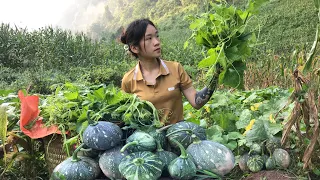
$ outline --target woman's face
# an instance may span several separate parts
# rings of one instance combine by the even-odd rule
[[[159,58],[161,54],[161,50],[160,41],[157,29],[153,26],[152,25],[148,25],[146,29],[145,35],[140,41],[139,46],[140,44],[138,56],[147,59]]]

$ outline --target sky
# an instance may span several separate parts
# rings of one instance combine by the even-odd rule
[[[63,17],[66,11],[71,8],[75,4],[77,0],[0,0],[0,22],[7,23],[23,28],[27,27],[27,29],[31,30],[35,30],[41,27],[47,26],[49,25],[53,26],[57,26]]]

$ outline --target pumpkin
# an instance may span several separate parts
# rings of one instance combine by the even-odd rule
[[[121,146],[117,146],[117,147],[107,150],[100,156],[99,160],[99,164],[100,168],[105,176],[111,179],[122,179],[123,177],[119,170],[119,165],[122,159],[128,154],[126,151],[122,153],[120,152]]]
[[[147,129],[141,130],[147,133],[152,136],[155,140],[160,142],[162,148],[166,148],[167,144],[166,131],[164,130],[166,130],[173,125],[167,125],[169,126],[165,126],[159,129],[152,126],[152,127]]]
[[[178,148],[178,146],[177,144],[173,142],[173,139],[178,141],[179,143],[183,145],[184,148],[187,148],[193,141],[192,135],[194,134],[196,136],[201,140],[205,140],[206,139],[206,135],[205,130],[204,128],[198,125],[191,122],[182,121],[173,125],[167,130],[167,134],[168,140],[170,144],[173,148]]]
[[[265,166],[267,170],[271,170],[275,169],[276,165],[275,160],[274,161],[273,157],[269,157],[266,161],[265,164]]]
[[[119,126],[115,124],[110,122],[102,121],[95,122],[91,120],[89,115],[90,111],[91,110],[88,110],[87,115],[89,125],[85,130],[83,134],[83,141],[85,145],[91,148],[98,150],[107,150],[112,148],[120,144],[122,136],[122,132]]]
[[[157,142],[157,150],[155,154],[158,155],[161,160],[164,164],[163,173],[162,171],[162,176],[167,176],[169,175],[168,166],[172,161],[178,157],[175,153],[169,151],[165,151],[162,147],[160,142],[158,140]]]
[[[262,147],[257,143],[253,143],[250,147],[249,155],[261,155],[262,149]]]
[[[121,152],[123,152],[126,150],[128,150],[128,152],[132,152],[147,151],[154,151],[156,148],[156,142],[154,138],[150,135],[147,133],[140,131],[135,131],[133,134],[128,137],[126,141],[126,145],[121,149]]]
[[[55,167],[52,174],[50,179],[55,180],[65,179],[66,180],[94,180],[98,175],[100,170],[98,164],[92,159],[88,157],[85,157],[77,156],[78,151],[82,148],[84,144],[82,144],[74,151],[72,157],[70,157],[63,161]]]
[[[290,157],[289,153],[285,150],[280,148],[276,148],[274,151],[272,156],[275,161],[277,167],[278,166],[282,168],[288,168],[288,167],[290,163]]]
[[[264,166],[264,162],[262,157],[259,155],[254,155],[250,157],[249,158],[247,164],[248,167],[250,171],[254,172],[258,172],[258,171],[262,170],[263,166]]]
[[[99,155],[101,151],[99,150],[95,150],[97,149],[90,148],[85,145],[84,146],[84,147],[80,149],[79,153],[78,151],[78,156],[84,156],[89,157],[93,159],[97,158]]]
[[[147,151],[139,151],[141,152],[137,152],[131,153],[122,159],[119,165],[119,170],[122,175],[128,180],[154,180],[158,179],[161,175],[164,165],[158,156],[151,152]]]
[[[207,170],[222,176],[228,173],[234,168],[235,164],[235,158],[231,150],[229,149],[225,146],[219,143],[208,140],[204,140],[200,141],[200,140],[196,138],[194,142],[187,148],[187,152],[191,155],[197,168],[201,170]]]
[[[172,140],[173,142],[177,144],[180,149],[181,153],[181,155],[172,161],[171,162],[168,166],[168,170],[171,177],[175,179],[180,179],[187,180],[193,178],[196,174],[197,169],[195,164],[194,163],[192,158],[190,157],[189,156],[186,151],[182,144],[181,144],[177,141],[173,139]]]
[[[268,151],[271,156],[272,154],[276,148],[280,148],[281,146],[281,139],[277,137],[272,136],[271,138],[270,136],[270,138],[266,140],[266,148]]]
[[[242,155],[239,160],[239,166],[241,170],[245,172],[245,171],[249,171],[249,169],[247,165],[248,159],[249,159],[249,155],[247,153],[243,155]]]

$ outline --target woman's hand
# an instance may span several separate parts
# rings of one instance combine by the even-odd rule
[[[199,109],[209,101],[218,84],[219,76],[223,69],[221,65],[218,62],[216,65],[216,71],[211,79],[208,87],[204,87],[202,90],[198,91],[197,92],[193,86],[183,91],[183,92],[185,96],[188,100],[191,105],[196,109]]]

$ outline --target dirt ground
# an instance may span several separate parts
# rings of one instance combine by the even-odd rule
[[[281,171],[274,170],[272,171],[262,171],[255,173],[253,173],[249,176],[241,180],[292,180],[297,178],[285,172]]]

